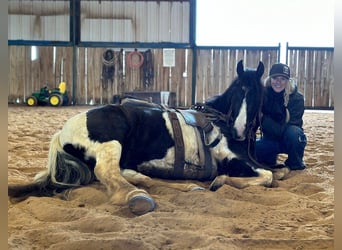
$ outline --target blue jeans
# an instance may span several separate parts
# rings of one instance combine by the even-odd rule
[[[277,164],[277,158],[278,154],[283,153],[287,154],[288,156],[287,160],[285,161],[285,165],[289,167],[292,170],[300,170],[306,168],[305,164],[303,160],[304,152],[305,147],[307,143],[306,135],[302,129],[296,126],[289,126],[284,132],[281,139],[278,141],[268,139],[264,137],[257,139],[256,143],[255,152],[257,161],[264,164],[271,166]]]

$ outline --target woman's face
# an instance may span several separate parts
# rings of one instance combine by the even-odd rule
[[[282,76],[274,76],[276,77],[271,77],[271,85],[273,90],[277,93],[279,93],[284,90],[289,80],[286,78]]]

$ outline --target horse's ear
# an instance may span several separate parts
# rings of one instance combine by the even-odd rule
[[[244,72],[243,60],[240,60],[237,65],[237,72],[238,76],[242,76],[242,75]]]
[[[264,71],[264,64],[260,61],[256,71],[257,76],[260,77],[263,75]]]

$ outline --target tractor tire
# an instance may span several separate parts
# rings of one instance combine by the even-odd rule
[[[63,102],[63,99],[61,95],[57,94],[51,94],[49,97],[49,104],[54,107],[57,107],[62,106]]]
[[[26,104],[29,106],[36,106],[38,105],[38,101],[36,97],[35,96],[31,96],[26,99]]]

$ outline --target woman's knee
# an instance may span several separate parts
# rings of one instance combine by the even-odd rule
[[[270,165],[275,164],[277,157],[278,152],[279,154],[278,146],[276,142],[265,140],[261,139],[256,141],[255,150],[255,155],[258,162],[268,164]]]
[[[305,147],[307,143],[307,139],[303,129],[297,126],[289,126],[284,133],[283,139],[287,145],[288,143],[302,145],[300,146]]]

